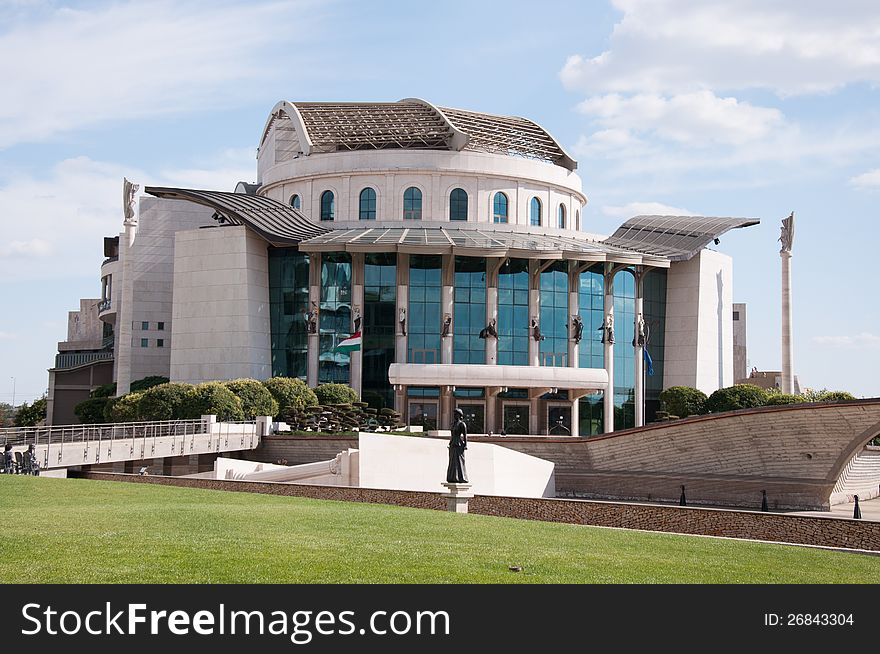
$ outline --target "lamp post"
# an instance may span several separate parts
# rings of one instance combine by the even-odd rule
[[[14,412],[15,406],[16,383],[16,379],[15,377],[11,377],[13,383],[12,400],[12,406]]]

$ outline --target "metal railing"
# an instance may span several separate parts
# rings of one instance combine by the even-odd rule
[[[112,306],[112,300],[108,298],[101,301],[98,305],[98,309],[99,313],[109,310]]]
[[[91,441],[107,441],[137,438],[190,435],[206,433],[206,425],[201,419],[158,421],[85,425],[72,425],[7,428],[0,429],[0,442],[5,448],[6,444],[17,446],[58,444]]]
[[[98,361],[112,360],[113,356],[113,351],[97,351],[95,352],[65,353],[57,354],[55,360],[55,369],[64,369]]]

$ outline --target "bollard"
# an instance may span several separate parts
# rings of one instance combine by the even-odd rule
[[[762,496],[761,511],[763,512],[767,512],[769,511],[767,498],[766,490],[762,490]]]
[[[685,487],[683,484],[681,487],[681,493],[679,502],[680,506],[687,506],[686,498],[685,493]]]

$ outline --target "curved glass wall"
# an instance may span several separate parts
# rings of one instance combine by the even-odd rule
[[[621,270],[614,276],[614,328],[615,336],[614,359],[614,399],[615,413],[614,420],[615,430],[626,429],[634,426],[634,350],[632,343],[634,338],[635,304],[635,278],[630,270]]]
[[[332,191],[327,190],[322,193],[320,203],[320,220],[325,221],[333,221],[335,216],[335,198]]]
[[[362,190],[359,197],[359,220],[376,220],[376,193],[374,189],[367,187]]]
[[[468,197],[466,191],[460,188],[455,188],[450,195],[450,220],[455,221],[466,221],[468,212]]]
[[[309,256],[290,248],[280,248],[270,247],[268,253],[270,309],[271,357],[272,375],[306,379],[308,346],[307,319],[309,308]]]
[[[485,339],[479,339],[479,332],[486,327],[486,258],[468,257],[454,257],[454,308],[453,363],[471,364],[485,364]]]
[[[667,269],[653,269],[645,277],[643,283],[643,299],[644,317],[648,339],[646,348],[652,360],[654,375],[646,375],[645,394],[646,405],[645,416],[646,423],[653,421],[659,408],[659,396],[663,388],[663,383],[665,352],[665,329],[666,307]],[[645,368],[647,374],[647,364]]]
[[[497,192],[494,197],[493,204],[493,223],[508,223],[508,198],[503,192]]]
[[[319,323],[319,356],[318,383],[350,383],[350,353],[335,350],[340,342],[351,335],[351,275],[352,269],[350,253],[322,253],[321,258],[321,279]]]
[[[541,334],[544,338],[540,344],[540,366],[568,366],[568,262],[559,260],[540,274],[540,326]]]
[[[409,363],[440,363],[441,297],[441,274],[442,260],[440,255],[411,255],[409,266],[409,305],[407,319],[408,351],[407,359]]]
[[[388,378],[388,368],[395,359],[395,341],[397,276],[396,253],[367,253],[364,259],[364,298],[362,334],[362,399],[374,408],[393,407],[394,401],[394,393]]]
[[[541,205],[540,201],[537,197],[533,197],[530,202],[530,226],[541,226]]]
[[[498,284],[498,314],[497,329],[498,333],[497,364],[502,365],[528,365],[529,314],[528,316],[529,286],[528,259],[508,259],[499,271]]]
[[[404,193],[403,199],[404,205],[403,218],[411,220],[422,220],[422,193],[417,187],[409,187]]]

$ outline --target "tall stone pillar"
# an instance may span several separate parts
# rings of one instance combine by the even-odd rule
[[[604,393],[604,433],[614,432],[614,345],[603,333],[605,367],[608,378],[608,386]],[[612,264],[606,264],[604,287],[604,315],[606,321],[614,316],[614,270]]]
[[[320,313],[317,319],[317,326],[316,333],[308,333],[307,382],[310,387],[316,387],[318,383],[318,374],[320,339],[319,335],[320,329]],[[309,267],[309,311],[320,305],[321,254],[310,254]]]
[[[580,394],[572,392],[574,399],[572,400],[571,413],[571,430],[570,435],[573,437],[579,437],[579,410]]]
[[[791,281],[791,252],[794,235],[794,211],[788,218],[782,220],[780,241],[781,245],[780,253],[781,261],[781,287],[782,331],[781,335],[782,357],[782,392],[791,395],[794,391],[793,355],[792,322]]]
[[[574,317],[580,315],[579,281],[580,273],[578,267],[572,263],[572,269],[569,274],[569,304],[568,311],[569,315],[568,324],[568,367],[579,368],[579,344],[573,339],[574,321]]]
[[[528,345],[529,365],[534,366],[540,366],[540,342],[534,340],[532,330],[530,326],[532,320],[537,320],[540,324],[540,261],[529,260],[529,309],[528,314],[529,318],[528,333]]]
[[[643,283],[645,271],[638,267],[635,277],[635,317],[634,332],[635,336],[634,355],[634,419],[635,427],[644,426],[645,420],[644,410],[645,398],[644,355],[644,348],[639,339],[639,321],[643,316]]]
[[[444,365],[453,363],[454,343],[454,332],[456,325],[454,324],[454,257],[451,255],[443,255],[442,260],[441,281],[442,279],[441,300],[441,335],[442,333],[442,325],[448,315],[453,321],[446,337],[441,337],[441,361]]]

